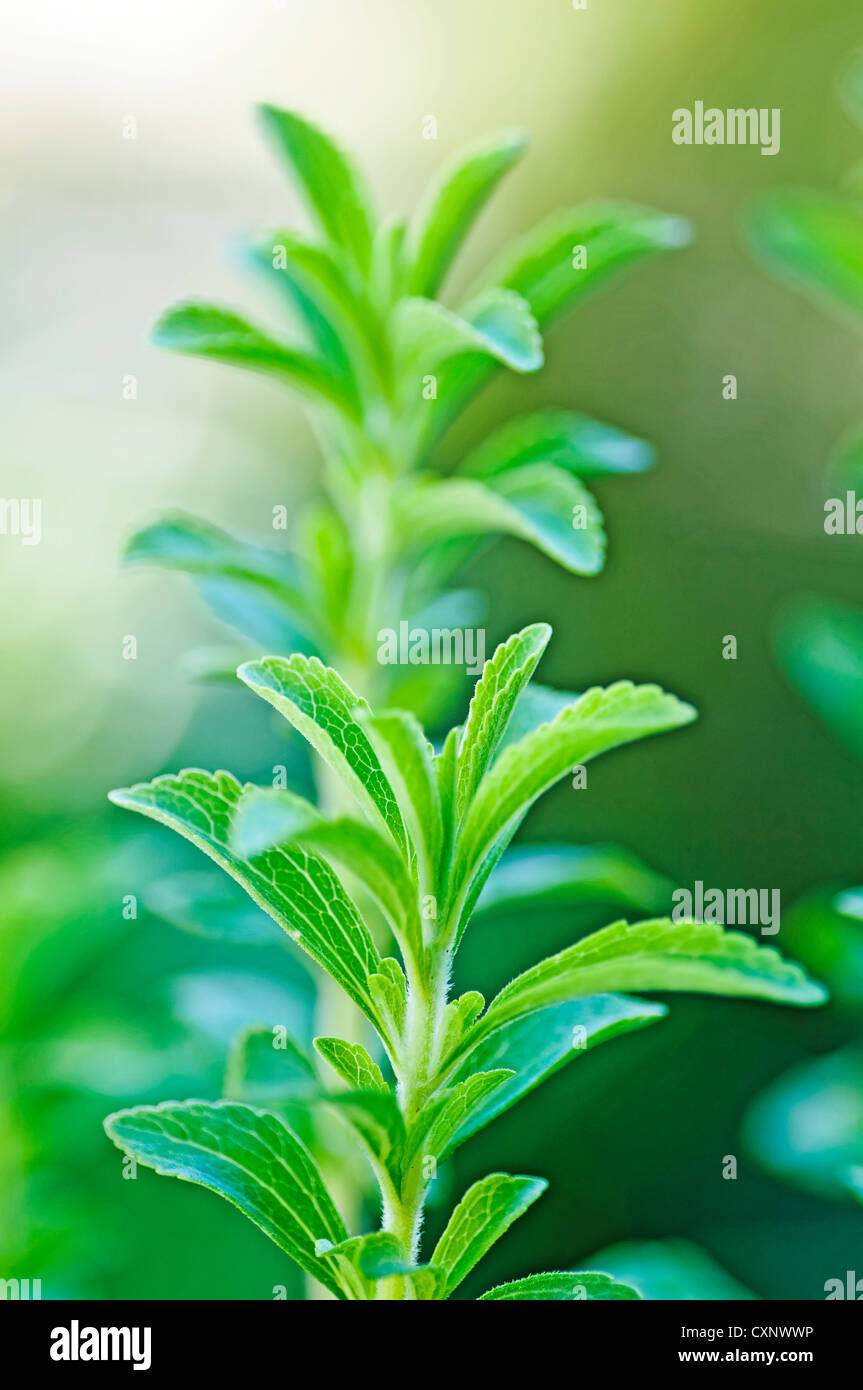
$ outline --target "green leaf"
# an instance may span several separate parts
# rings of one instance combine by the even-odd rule
[[[481,293],[460,311],[464,320],[470,324],[478,338],[477,346],[491,358],[521,373],[536,371],[543,365],[544,358],[542,340],[536,320],[527,301],[514,291],[493,287]]]
[[[199,592],[219,618],[256,640],[270,635],[292,647],[296,645],[298,634],[313,635],[316,627],[301,589],[293,558],[238,539],[206,521],[180,513],[171,513],[132,534],[123,551],[125,563],[151,565],[188,574],[195,580]]]
[[[853,327],[863,327],[863,214],[857,205],[832,195],[804,190],[784,190],[764,194],[752,203],[746,215],[745,230],[750,250],[766,269],[784,283],[802,292],[823,306],[843,312]]]
[[[276,274],[283,274],[299,285],[314,302],[343,346],[347,347],[349,360],[360,373],[376,367],[381,334],[366,288],[337,249],[318,245],[291,231],[279,229],[261,241],[261,251],[270,257]]]
[[[431,1264],[446,1270],[446,1282],[443,1297],[449,1297],[474,1267],[517,1218],[525,1212],[548,1186],[544,1179],[495,1173],[471,1185],[455,1209],[431,1257]]]
[[[612,275],[652,254],[681,248],[691,241],[691,228],[684,219],[628,203],[597,200],[561,213],[557,212],[503,252],[486,272],[483,283],[506,286],[526,298],[538,322],[543,327]],[[574,268],[574,247],[583,246],[586,252],[585,268]]]
[[[321,1056],[352,1089],[359,1090],[387,1092],[387,1087],[380,1069],[361,1045],[332,1037],[319,1037],[314,1039],[314,1047]]]
[[[823,599],[806,599],[789,608],[776,629],[776,647],[780,661],[791,683],[813,708],[834,736],[858,758],[863,758],[863,613],[852,607]]]
[[[231,828],[231,847],[243,858],[256,856],[274,848],[302,848],[321,854],[331,863],[339,864],[354,874],[371,894],[385,915],[402,948],[417,961],[422,951],[422,929],[414,886],[404,861],[389,837],[370,824],[345,817],[327,820],[307,801],[285,790],[267,787],[247,787],[237,806]]]
[[[441,1161],[450,1155],[462,1140],[461,1132],[464,1127],[468,1134],[471,1118],[487,1098],[514,1076],[513,1070],[499,1069],[494,1071],[476,1072],[451,1086],[426,1109],[407,1137],[403,1162],[406,1169],[420,1150],[424,1157],[432,1156]]]
[[[503,838],[510,837],[533,802],[572,768],[606,751],[642,737],[680,727],[696,717],[693,708],[654,685],[637,686],[624,680],[604,689],[592,688],[554,718],[503,751],[483,778],[466,819],[458,844],[456,874],[457,883],[466,885],[491,847]]]
[[[259,238],[253,237],[239,244],[240,261],[257,275],[268,291],[276,293],[286,304],[292,317],[299,325],[305,342],[319,359],[326,360],[340,377],[355,380],[354,369],[341,337],[330,320],[320,307],[320,295],[316,296],[309,292],[307,278],[275,266],[272,250],[264,245]]]
[[[525,845],[508,850],[494,870],[479,899],[475,915],[503,913],[545,906],[578,906],[583,904],[608,903],[629,910],[661,913],[670,907],[673,886],[669,879],[657,873],[629,851],[613,845],[540,845]]]
[[[393,958],[386,957],[381,962],[379,972],[369,977],[369,985],[374,1003],[380,1017],[385,1021],[387,1037],[397,1038],[402,1034],[405,1021],[407,988],[405,975],[399,963]]]
[[[571,1271],[538,1274],[497,1286],[479,1297],[479,1301],[637,1300],[641,1297],[636,1290],[606,1274],[589,1271]]]
[[[270,657],[243,665],[237,672],[241,679],[289,720],[341,778],[363,808],[388,831],[401,849],[406,848],[406,833],[395,796],[366,733],[356,715],[370,713],[368,704],[354,693],[335,671],[323,665],[317,658],[295,654],[288,659]]]
[[[367,192],[357,170],[329,136],[296,114],[270,105],[262,105],[259,109],[261,120],[279,155],[286,161],[312,213],[329,239],[349,252],[363,273],[368,271],[371,251],[373,219]]]
[[[411,225],[408,250],[412,262],[409,287],[411,293],[431,297],[436,295],[449,268],[472,225],[502,178],[525,151],[526,139],[522,132],[504,132],[460,153],[435,180]]]
[[[442,838],[440,798],[434,774],[433,751],[418,722],[410,713],[400,710],[389,710],[365,717],[364,721],[388,779],[395,792],[416,853],[424,859],[426,867],[426,886],[430,888],[434,880],[441,850]]]
[[[584,415],[560,410],[545,410],[516,418],[494,431],[462,462],[461,471],[470,475],[486,478],[516,467],[539,463],[552,463],[584,478],[620,474],[639,473],[649,468],[654,461],[654,451],[646,442]]]
[[[485,1006],[484,996],[477,991],[468,991],[447,1003],[443,1012],[441,1023],[439,1052],[442,1059],[446,1059],[458,1045],[469,1030]]]
[[[827,992],[807,977],[800,967],[783,959],[774,948],[759,946],[753,938],[712,923],[657,919],[638,923],[617,922],[587,937],[519,975],[497,995],[474,1028],[474,1035],[486,1036],[503,1024],[539,1008],[598,993],[625,990],[669,990],[758,998],[801,1005],[822,1004]]]
[[[665,1005],[609,994],[599,994],[545,1008],[516,1019],[472,1046],[470,1040],[453,1078],[456,1082],[476,1070],[510,1069],[514,1074],[482,1100],[460,1124],[455,1137],[455,1144],[461,1144],[567,1063],[583,1055],[585,1051],[614,1038],[657,1022],[668,1013]],[[458,1051],[463,1035],[452,1034],[447,1050]],[[444,1073],[449,1069],[446,1051],[442,1049]],[[468,1033],[471,1019],[463,1033]]]
[[[413,298],[401,300],[395,311],[395,349],[405,400],[419,399],[423,376],[437,372],[443,363],[467,353],[480,353],[520,373],[536,371],[543,363],[542,345],[537,327],[526,301],[512,291],[492,290],[479,297],[459,314],[432,300]]]
[[[538,464],[520,469],[514,469],[486,481],[463,478],[410,480],[393,502],[398,531],[406,537],[413,552],[457,538],[490,534],[509,534],[530,543],[571,572],[590,576],[601,571],[605,554],[605,538],[601,514],[593,497],[575,478],[550,464]]]
[[[500,743],[517,699],[531,677],[551,636],[549,624],[536,623],[515,634],[499,646],[485,666],[472,699],[458,754],[457,789],[457,811],[460,818],[464,816],[480,782]]]
[[[325,361],[277,341],[233,312],[209,304],[183,303],[168,310],[155,325],[151,337],[156,345],[186,355],[196,356],[272,375],[289,383],[296,389],[317,403],[335,407],[352,420],[360,419],[360,403],[350,382],[332,370]]]
[[[314,1246],[319,1239],[339,1244],[348,1234],[307,1149],[277,1117],[236,1103],[189,1101],[116,1112],[105,1120],[105,1129],[116,1146],[159,1173],[194,1182],[226,1198],[258,1226],[307,1273],[315,1277],[339,1299],[346,1295],[330,1260],[318,1258]]]
[[[223,1092],[226,1099],[239,1100],[265,1107],[309,1100],[318,1092],[318,1083],[312,1061],[301,1047],[280,1026],[272,1027],[257,1025],[245,1029],[234,1039],[227,1064]]]
[[[380,958],[365,924],[330,868],[319,858],[304,851],[274,850],[245,860],[231,850],[231,821],[244,790],[230,774],[193,769],[156,778],[153,782],[109,793],[113,803],[139,812],[177,831],[225,869],[270,916],[339,983],[377,1027],[380,1021],[371,997],[369,978],[381,968]]]
[[[748,1147],[771,1173],[790,1184],[825,1198],[863,1201],[863,1047],[857,1044],[805,1062],[783,1074],[755,1099],[744,1120],[744,1136]]]

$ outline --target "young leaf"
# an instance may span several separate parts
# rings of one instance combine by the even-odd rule
[[[431,1264],[442,1267],[447,1273],[443,1297],[448,1298],[472,1269],[518,1217],[522,1215],[548,1186],[543,1179],[495,1173],[473,1184],[456,1207],[431,1257]]]
[[[295,293],[300,291],[300,304],[304,309],[310,300],[340,347],[335,354],[328,350],[323,355],[351,380],[353,392],[359,400],[366,392],[379,390],[385,374],[385,356],[380,325],[371,303],[367,287],[338,248],[318,245],[282,228],[261,241],[261,252],[274,265],[274,273],[286,277]]]
[[[497,1286],[480,1296],[479,1301],[639,1300],[641,1295],[629,1285],[619,1282],[607,1274],[588,1271],[569,1271],[538,1274]]]
[[[459,1081],[444,1092],[433,1113],[430,1124],[422,1126],[413,1149],[407,1147],[406,1162],[421,1144],[424,1155],[431,1155],[440,1160],[447,1158],[462,1141],[461,1133],[470,1134],[472,1118],[490,1097],[516,1074],[510,1069],[475,1072],[463,1080]]]
[[[439,1057],[445,1059],[457,1047],[485,1006],[484,996],[477,991],[468,991],[447,1003],[442,1016],[440,1032]]]
[[[646,442],[584,415],[561,410],[546,410],[518,417],[494,431],[462,461],[461,472],[478,477],[489,477],[512,468],[538,463],[553,463],[583,478],[643,472],[653,464],[654,450]]]
[[[291,273],[287,266],[279,266],[271,245],[267,246],[260,238],[253,237],[238,244],[241,262],[261,279],[268,290],[276,293],[285,302],[294,321],[298,323],[305,342],[317,358],[327,361],[339,376],[356,381],[353,364],[343,341],[330,319],[320,308],[320,297],[309,292],[308,281],[298,274]]]
[[[279,1245],[304,1271],[314,1276],[339,1299],[347,1296],[330,1259],[320,1259],[314,1251],[317,1240],[337,1244],[348,1234],[309,1153],[292,1132],[275,1116],[236,1103],[189,1101],[116,1112],[105,1119],[105,1129],[116,1146],[157,1172],[197,1183],[225,1197]]]
[[[436,1298],[445,1273],[428,1265],[419,1266],[406,1262],[401,1244],[393,1234],[385,1231],[378,1231],[366,1235],[350,1238],[326,1253],[331,1256],[347,1260],[363,1281],[366,1298],[373,1299],[376,1295],[376,1287],[381,1279],[401,1276],[409,1279],[414,1286],[416,1298],[424,1300]]]
[[[342,341],[359,340],[367,349],[373,347],[379,330],[365,288],[337,248],[319,245],[288,229],[278,229],[260,240],[261,249],[275,261],[282,272],[300,281],[328,319]]]
[[[334,670],[325,666],[317,659],[296,654],[287,659],[270,657],[243,665],[237,672],[241,679],[289,720],[342,779],[363,808],[388,831],[401,849],[406,848],[406,833],[395,796],[365,731],[356,718],[356,713],[369,714],[368,704],[354,693]]]
[[[462,885],[468,881],[492,846],[512,833],[534,800],[577,764],[636,739],[679,727],[691,721],[695,715],[693,708],[654,685],[637,686],[623,680],[607,688],[592,688],[550,722],[504,750],[481,782],[459,838],[456,867],[456,881]]]
[[[456,1132],[453,1147],[462,1143],[567,1063],[583,1055],[585,1051],[618,1036],[640,1029],[662,1019],[668,1013],[665,1005],[609,994],[599,994],[542,1009],[518,1018],[473,1044],[468,1025],[461,1036],[451,1037],[450,1049],[457,1053],[464,1035],[469,1039],[452,1080],[456,1082],[478,1070],[508,1069],[514,1074],[490,1093],[465,1116]],[[452,1063],[443,1049],[442,1074],[451,1069]]]
[[[398,962],[392,958],[386,958],[381,961],[379,972],[369,977],[369,988],[378,1016],[384,1021],[384,1036],[395,1039],[402,1034],[405,1022],[407,989],[405,976]]]
[[[504,132],[462,152],[436,179],[412,222],[408,244],[411,266],[409,289],[412,294],[432,297],[436,295],[449,268],[474,221],[502,178],[522,155],[526,147],[526,139],[522,132]]]
[[[459,750],[457,780],[457,810],[462,819],[487,767],[493,758],[508,723],[517,698],[530,679],[551,635],[551,629],[547,624],[538,623],[524,629],[500,645],[485,666],[472,699]]]
[[[314,1039],[314,1047],[321,1056],[352,1089],[357,1090],[386,1092],[388,1089],[379,1068],[360,1044],[348,1042],[337,1038],[319,1037]]]
[[[260,117],[278,152],[288,164],[311,211],[329,239],[349,252],[362,272],[368,272],[371,251],[373,219],[367,192],[357,171],[332,139],[312,124],[294,113],[269,105],[259,107]]]
[[[336,374],[324,360],[278,342],[233,312],[207,304],[185,303],[168,310],[155,325],[151,337],[156,345],[182,354],[197,356],[265,373],[286,381],[313,401],[335,407],[352,420],[360,420],[360,401],[350,381]]]
[[[365,724],[389,781],[395,792],[416,853],[425,858],[427,886],[433,883],[441,850],[442,836],[440,799],[433,768],[433,751],[418,722],[410,713],[400,710],[391,710],[363,717]]]
[[[399,532],[407,538],[413,552],[457,538],[487,534],[510,534],[531,544],[571,572],[587,575],[597,574],[603,566],[606,544],[601,514],[592,495],[573,477],[552,465],[539,464],[507,472],[485,481],[463,478],[413,480],[404,486],[393,504]]]
[[[757,998],[800,1005],[822,1004],[827,991],[807,977],[800,967],[783,959],[775,949],[758,945],[753,938],[712,923],[658,919],[632,924],[620,921],[592,934],[518,976],[498,994],[475,1026],[473,1036],[487,1036],[500,1026],[535,1009],[594,994],[622,990],[668,990]]]
[[[395,310],[395,349],[407,401],[417,398],[423,375],[437,372],[443,363],[467,353],[485,355],[517,372],[533,372],[543,364],[542,345],[535,321],[526,302],[512,291],[494,290],[479,297],[459,315],[433,300],[414,298],[402,300]]]
[[[231,848],[231,821],[244,790],[230,774],[189,769],[176,775],[157,777],[153,782],[111,792],[113,803],[139,812],[175,830],[205,852],[242,885],[252,898],[339,983],[376,1026],[380,1022],[371,996],[370,977],[381,968],[380,958],[365,924],[330,868],[319,858],[306,852],[275,849],[251,859],[240,858]]]

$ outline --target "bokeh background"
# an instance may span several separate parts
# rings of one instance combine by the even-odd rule
[[[551,403],[589,411],[655,443],[659,464],[646,477],[599,485],[612,539],[608,567],[598,580],[577,580],[513,541],[475,562],[469,579],[489,593],[490,640],[541,617],[556,627],[542,679],[572,688],[621,676],[658,680],[700,707],[697,726],[603,764],[583,798],[563,786],[532,815],[523,837],[625,844],[676,883],[780,887],[784,905],[822,883],[855,884],[863,873],[860,772],[787,685],[770,646],[776,614],[801,592],[855,601],[862,571],[854,540],[823,536],[824,469],[836,440],[861,414],[861,343],[840,325],[769,280],[747,255],[738,227],[749,198],[776,185],[832,187],[862,152],[863,140],[836,100],[836,78],[862,36],[854,0],[788,6],[787,0],[616,0],[575,11],[568,0],[283,0],[85,0],[11,4],[5,24],[2,69],[2,496],[42,498],[44,539],[37,547],[0,537],[3,624],[0,633],[0,1015],[0,1276],[42,1278],[44,1297],[261,1298],[300,1284],[276,1248],[210,1194],[143,1173],[130,1184],[100,1127],[105,1111],[140,1100],[218,1094],[228,1041],[238,1026],[274,1015],[308,1033],[313,986],[281,944],[230,945],[179,931],[147,909],[148,886],[195,863],[167,834],[143,830],[105,802],[105,790],[182,765],[225,766],[254,780],[291,755],[249,692],[194,683],[186,653],[225,636],[180,577],[120,569],[122,541],[141,522],[177,506],[252,536],[266,537],[273,504],[295,507],[316,488],[316,446],[298,405],[274,384],[158,353],[145,338],[159,310],[190,295],[256,307],[261,292],[242,278],[236,244],[243,233],[302,215],[252,120],[257,100],[298,108],[355,149],[387,213],[409,210],[432,171],[461,144],[497,127],[525,126],[533,147],[472,238],[455,291],[499,243],[556,208],[595,195],[623,196],[690,217],[696,243],[613,284],[551,335],[541,376],[496,385],[447,442],[452,456],[504,413]],[[486,1261],[465,1294],[532,1269],[574,1266],[614,1241],[678,1236],[695,1242],[759,1297],[814,1298],[860,1260],[863,1212],[796,1192],[768,1177],[743,1147],[740,1121],[752,1096],[790,1064],[854,1037],[855,1018],[835,1009],[805,1015],[761,1005],[678,999],[663,1025],[603,1048],[548,1083],[461,1152],[450,1180],[455,1193],[491,1167],[544,1174],[552,1190]],[[573,922],[555,913],[478,925],[460,960],[460,977],[487,990],[572,935]],[[673,146],[670,112],[694,103],[782,108],[782,153]],[[721,660],[723,635],[738,637],[738,660]],[[722,1180],[723,1156],[739,1157],[738,1181]],[[722,400],[724,374],[738,376],[738,400]],[[438,140],[421,138],[425,116],[437,117]],[[122,657],[126,636],[137,637],[137,660]],[[140,901],[137,919],[122,915],[128,894]]]

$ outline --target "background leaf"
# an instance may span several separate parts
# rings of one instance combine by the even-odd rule
[[[752,1103],[744,1120],[744,1135],[748,1147],[771,1173],[795,1186],[829,1199],[863,1200],[863,1046],[857,1043],[842,1050],[804,1062],[774,1080]]]
[[[288,659],[270,657],[243,665],[238,673],[243,681],[289,720],[342,779],[363,808],[390,833],[400,847],[406,847],[406,834],[398,804],[367,735],[356,715],[370,713],[367,703],[354,693],[338,674],[315,658],[296,654]]]
[[[800,190],[783,190],[765,194],[753,202],[746,215],[745,230],[750,249],[764,267],[784,283],[806,294],[824,306],[848,314],[850,323],[863,327],[863,214],[857,206],[830,194]]]

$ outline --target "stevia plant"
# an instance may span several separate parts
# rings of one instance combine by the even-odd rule
[[[583,479],[644,469],[652,456],[639,440],[570,412],[545,410],[511,421],[469,452],[450,477],[433,465],[439,439],[497,368],[533,372],[542,362],[540,331],[618,269],[689,238],[682,221],[623,203],[592,203],[552,218],[498,259],[456,313],[435,298],[475,215],[522,150],[522,137],[504,136],[467,153],[437,181],[415,219],[379,225],[357,171],[327,137],[294,115],[266,107],[264,121],[304,194],[317,224],[317,240],[282,231],[251,244],[249,258],[286,297],[305,339],[297,345],[210,304],[180,305],[158,323],[155,340],[180,352],[263,371],[299,389],[311,403],[323,448],[327,498],[302,519],[290,554],[245,543],[192,518],[171,516],[137,533],[128,556],[188,571],[215,612],[263,650],[283,651],[241,665],[240,678],[294,724],[318,757],[319,806],[281,788],[242,787],[230,774],[191,770],[113,794],[113,800],[169,825],[204,850],[319,964],[327,982],[317,1056],[342,1085],[325,1087],[317,1064],[294,1043],[280,1062],[291,1077],[291,1106],[278,1115],[237,1100],[173,1103],[121,1112],[105,1122],[114,1142],[143,1163],[222,1192],[337,1298],[449,1298],[489,1247],[542,1192],[542,1180],[494,1173],[468,1189],[427,1262],[419,1251],[424,1210],[438,1164],[469,1136],[582,1050],[662,1017],[664,1008],[613,991],[686,989],[815,1004],[822,991],[772,951],[718,927],[662,920],[616,923],[518,976],[487,1006],[477,990],[450,998],[451,961],[482,895],[527,903],[546,886],[536,867],[568,887],[609,875],[622,899],[655,894],[656,881],[622,856],[583,857],[567,849],[506,861],[508,844],[533,801],[573,767],[605,750],[690,721],[692,708],[654,687],[621,683],[576,697],[537,686],[531,679],[550,632],[539,623],[508,639],[484,668],[463,726],[451,730],[436,752],[408,705],[438,721],[444,694],[447,669],[383,667],[375,658],[380,628],[450,622],[459,597],[445,588],[482,538],[506,533],[530,542],[573,573],[590,575],[602,568],[605,544],[601,513]],[[294,1130],[323,1105],[339,1113],[367,1159],[380,1193],[380,1230],[350,1233],[329,1190],[334,1183]],[[534,1275],[484,1295],[491,1299],[632,1298],[635,1291],[597,1272]],[[251,1029],[230,1061],[227,1092],[250,1094],[249,1070],[273,1041]],[[349,1033],[354,1015],[364,1019],[367,1034]]]
[[[483,620],[481,595],[450,585],[465,560],[497,533],[517,536],[575,574],[595,574],[605,562],[603,515],[584,480],[638,473],[652,464],[651,447],[628,433],[571,411],[544,409],[514,418],[464,454],[451,476],[442,476],[438,445],[481,387],[501,371],[532,372],[543,362],[541,331],[618,272],[689,240],[684,220],[623,202],[595,201],[552,216],[495,259],[456,313],[438,299],[475,218],[526,147],[521,133],[504,133],[464,152],[435,180],[414,217],[381,224],[359,172],[327,136],[293,113],[265,107],[262,122],[312,214],[314,237],[283,229],[246,241],[244,255],[290,320],[291,336],[251,324],[243,315],[206,303],[186,303],[163,314],[152,335],[157,345],[260,372],[301,391],[322,445],[324,496],[302,511],[280,549],[236,538],[203,519],[171,513],[138,531],[127,544],[126,559],[186,572],[212,611],[247,642],[240,652],[192,654],[198,677],[234,679],[238,658],[271,652],[314,654],[338,669],[364,697],[411,709],[436,730],[463,690],[457,665],[387,664],[377,661],[380,630],[454,629]],[[489,910],[536,895],[542,879],[570,901],[601,901],[631,911],[664,910],[667,886],[661,878],[615,846],[580,847],[544,846],[540,858],[511,855],[488,900]],[[169,920],[222,934],[230,917],[230,896],[198,875],[173,875],[153,885],[151,904],[170,903]],[[351,1035],[356,1013],[324,979],[317,1008],[320,1031]],[[342,790],[324,767],[317,776],[319,804],[333,812],[344,805]],[[231,1075],[242,1076],[252,1039],[239,1041]],[[353,1184],[342,1174],[343,1206]]]
[[[477,683],[465,724],[452,729],[436,755],[413,716],[397,709],[377,713],[315,657],[266,658],[240,667],[240,678],[295,726],[344,784],[354,803],[354,814],[330,817],[288,790],[240,785],[229,773],[189,770],[111,794],[114,801],[172,827],[226,869],[351,998],[377,1035],[387,1075],[362,1044],[333,1036],[315,1039],[317,1052],[344,1085],[328,1095],[362,1145],[381,1192],[381,1230],[366,1234],[348,1232],[308,1151],[279,1117],[239,1103],[195,1101],[122,1111],[106,1120],[107,1132],[124,1151],[159,1171],[200,1183],[228,1197],[337,1298],[448,1299],[489,1248],[544,1190],[542,1179],[495,1173],[474,1184],[460,1200],[428,1261],[419,1252],[424,1203],[437,1166],[468,1138],[583,1047],[650,1022],[665,1011],[616,990],[685,990],[807,1004],[819,1003],[823,992],[796,966],[746,936],[711,924],[655,920],[606,927],[518,975],[488,1005],[476,990],[449,998],[452,961],[483,886],[533,802],[573,767],[617,746],[689,723],[693,709],[655,686],[621,682],[566,700],[550,723],[530,719],[530,679],[550,634],[537,623],[500,645]],[[534,1275],[483,1295],[492,1299],[637,1297],[599,1272]],[[359,896],[345,887],[345,870],[362,888],[391,930],[399,956],[381,956]]]

